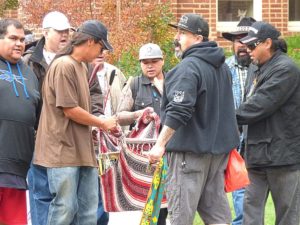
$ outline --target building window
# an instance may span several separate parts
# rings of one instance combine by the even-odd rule
[[[257,20],[258,21],[262,20],[262,0],[218,0],[217,2],[218,6],[217,7],[218,11],[217,16],[217,31],[231,31],[236,28],[237,25],[241,18],[245,16],[249,17],[250,16]],[[255,10],[252,9],[255,7]]]
[[[239,21],[242,17],[249,16],[253,17],[253,0],[218,0],[218,21],[221,22]],[[298,0],[293,0],[296,1]]]
[[[289,21],[300,21],[300,1],[298,0],[289,0]]]

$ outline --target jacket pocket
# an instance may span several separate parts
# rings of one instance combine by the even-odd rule
[[[138,110],[143,109],[149,106],[152,106],[152,102],[153,102],[151,97],[144,97],[142,98],[136,98],[135,101],[135,110]]]
[[[198,155],[191,153],[190,153],[186,152],[188,153],[183,153],[182,164],[181,163],[183,173],[187,174],[192,173],[197,173],[202,171],[201,161],[203,160],[203,156],[202,155]]]
[[[266,165],[271,163],[272,161],[270,151],[270,146],[272,139],[273,138],[261,138],[259,139],[248,139],[247,144],[245,155],[245,158],[247,162],[247,164],[256,165]]]

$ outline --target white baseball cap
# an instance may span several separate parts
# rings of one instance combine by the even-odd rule
[[[46,14],[46,15],[43,20],[42,27],[44,29],[48,28],[52,28],[56,30],[60,31],[68,29],[72,28],[71,27],[68,18],[62,13],[57,11],[53,11]]]
[[[139,60],[148,59],[154,59],[158,58],[163,59],[163,56],[162,51],[158,45],[157,44],[149,43],[142,46],[139,51]]]

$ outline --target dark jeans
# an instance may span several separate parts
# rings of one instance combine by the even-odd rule
[[[232,225],[242,225],[243,217],[243,204],[245,189],[244,188],[237,190],[233,192],[232,191],[233,204],[235,213],[235,217],[233,221],[232,220]]]
[[[106,212],[104,210],[103,204],[101,196],[100,187],[100,179],[98,178],[99,191],[98,193],[99,199],[97,213],[97,225],[107,225],[109,220],[109,214]]]
[[[168,211],[167,208],[161,208],[160,211],[157,225],[166,225],[166,220],[168,215]]]
[[[31,166],[28,172],[28,183],[29,193],[30,209],[31,219],[32,225],[45,225],[47,222],[48,213],[49,209],[50,202],[52,201],[53,197],[49,191],[49,187],[47,175],[47,171],[45,167],[43,167],[31,164]]]

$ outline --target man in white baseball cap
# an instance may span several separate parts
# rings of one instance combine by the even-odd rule
[[[37,42],[36,46],[33,46],[26,51],[23,58],[24,62],[31,67],[38,79],[39,83],[39,89],[41,94],[41,88],[49,65],[55,57],[56,53],[66,45],[69,39],[69,30],[71,27],[68,18],[63,13],[56,11],[52,11],[45,15],[42,23],[43,33],[43,37]],[[49,190],[47,176],[47,172],[45,168],[40,166],[36,166],[32,164],[28,173],[28,181],[30,201],[31,220],[32,224],[46,224],[49,205],[53,197]]]
[[[55,55],[57,51],[63,48],[68,40],[69,33],[69,29],[71,28],[68,18],[63,14],[62,13],[57,11],[54,11],[49,13],[44,17],[42,25],[43,30],[43,34],[45,38],[46,42],[44,48],[45,49],[44,54],[47,64],[51,62]]]
[[[57,11],[54,11],[50,12],[44,17],[42,25],[43,29],[52,28],[59,31],[65,30],[71,28],[68,18],[62,13]]]

